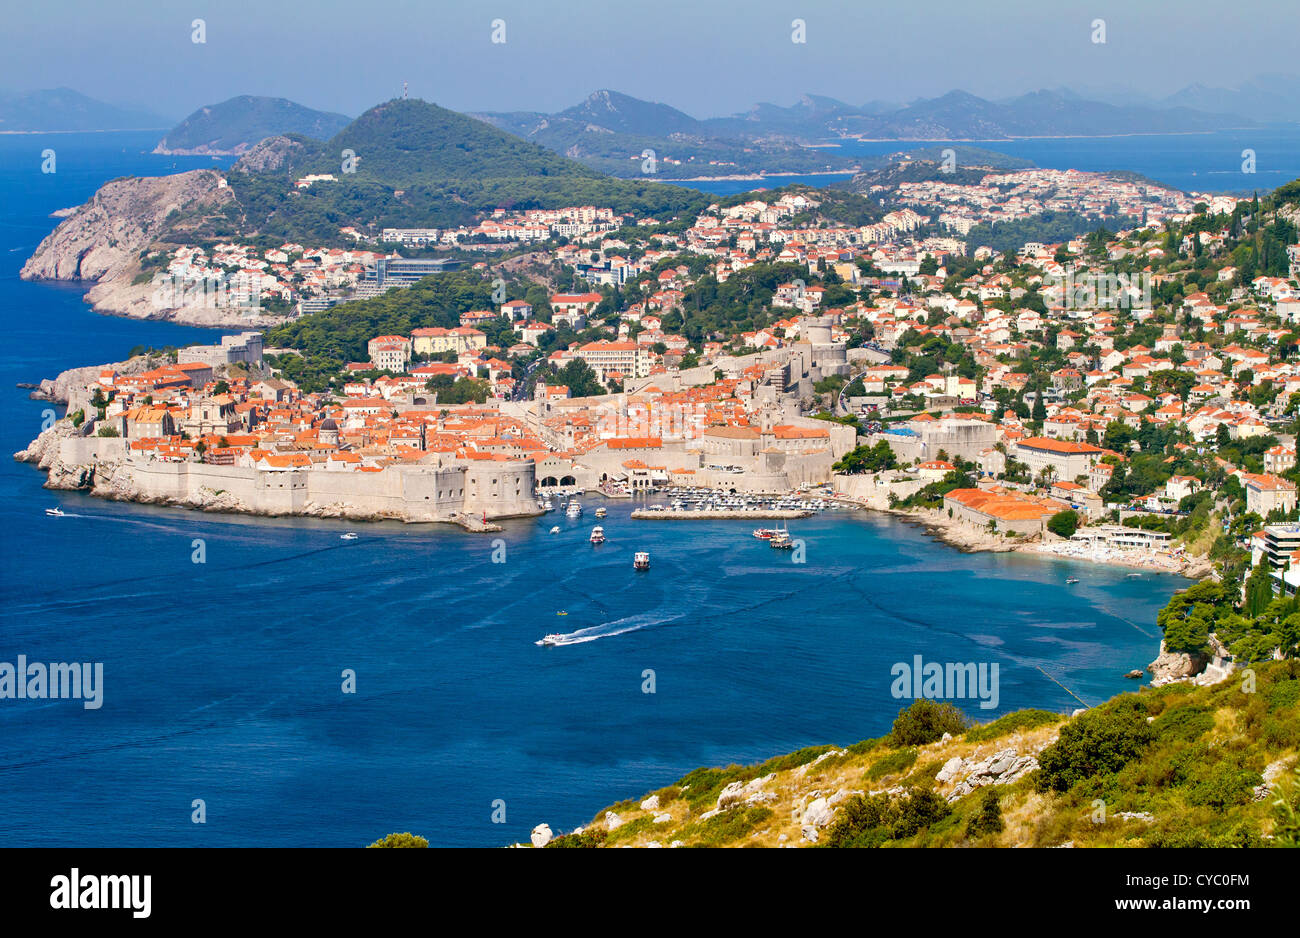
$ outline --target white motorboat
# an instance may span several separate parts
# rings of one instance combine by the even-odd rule
[[[566,515],[568,518],[575,519],[581,517],[582,513],[582,505],[575,500],[571,500],[566,507]]]
[[[47,516],[63,516],[66,514],[58,507],[44,509]]]
[[[345,540],[353,540],[358,539],[359,535],[354,532],[348,532],[340,535],[340,539]]]
[[[543,646],[554,646],[562,643],[565,637],[564,635],[552,633],[553,634],[548,634],[535,644]]]
[[[560,533],[561,530],[559,526],[553,526],[550,530],[550,534],[554,535]]]
[[[649,569],[650,565],[650,556],[648,552],[636,552],[634,555],[634,569],[641,571],[645,571]]]
[[[589,540],[594,545],[604,543],[606,539],[602,527],[598,525],[593,528]]]
[[[598,518],[604,518],[607,514],[607,510],[604,506],[596,507],[595,516]]]

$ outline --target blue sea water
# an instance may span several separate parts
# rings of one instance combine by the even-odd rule
[[[1242,193],[1265,192],[1300,177],[1300,124],[1266,125],[1256,129],[1190,134],[1168,134],[1109,137],[1071,137],[981,141],[838,141],[838,147],[824,152],[866,156],[874,156],[931,147],[973,146],[1031,160],[1037,167],[1089,171],[1132,171],[1184,191]],[[846,176],[781,176],[758,181],[721,180],[685,184],[721,195],[729,195],[759,187],[773,188],[797,182],[817,186],[850,177]],[[1243,151],[1249,149],[1255,153],[1254,173],[1243,172]]]
[[[849,743],[883,733],[906,700],[891,697],[891,665],[914,660],[998,664],[998,706],[958,701],[970,715],[984,720],[1025,705],[1067,711],[1134,687],[1121,674],[1152,660],[1158,646],[1154,614],[1183,579],[1040,558],[956,552],[906,524],[881,515],[830,513],[790,526],[807,550],[804,565],[751,537],[748,523],[631,521],[628,502],[609,503],[606,545],[587,544],[592,519],[546,518],[505,523],[503,560],[494,539],[439,526],[354,525],[362,537],[343,542],[344,522],[249,518],[107,502],[80,494],[45,491],[38,469],[0,458],[0,661],[103,662],[105,702],[95,711],[73,701],[0,700],[0,845],[359,845],[396,830],[423,833],[437,844],[491,846],[522,839],[541,820],[558,830],[587,822],[601,806],[665,785],[698,765],[750,762],[819,742]],[[7,340],[0,347],[0,448],[12,454],[37,434],[45,407],[14,386],[73,366],[118,359],[132,347],[210,340],[205,331],[96,316],[73,288],[17,281],[20,264],[54,223],[49,211],[84,201],[104,179],[207,164],[149,155],[147,134],[0,138],[0,310]],[[57,147],[58,173],[42,178],[39,153]],[[573,643],[548,649],[534,643],[550,631],[571,634]],[[650,572],[631,569],[636,550],[652,553]],[[191,823],[194,799],[206,803],[206,824]],[[345,668],[356,674],[356,694],[341,693]],[[505,824],[491,822],[497,800],[505,803]],[[204,541],[205,563],[194,564],[195,538]],[[41,510],[55,503],[68,514],[50,519]]]

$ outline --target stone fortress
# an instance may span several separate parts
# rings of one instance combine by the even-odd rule
[[[58,426],[46,431],[20,458],[37,463],[49,473],[48,487],[55,489],[88,489],[94,494],[114,499],[267,515],[298,515],[412,522],[458,522],[470,527],[487,520],[540,514],[534,496],[534,464],[519,460],[459,460],[433,455],[418,464],[390,466],[377,471],[337,471],[321,468],[274,469],[189,462],[167,462],[131,457],[125,439],[70,436]]]

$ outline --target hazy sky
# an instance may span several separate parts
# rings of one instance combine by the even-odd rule
[[[1039,88],[1125,89],[1159,97],[1194,82],[1220,86],[1267,71],[1295,72],[1300,32],[1300,0],[891,0],[423,0],[305,0],[293,3],[246,0],[47,0],[5,4],[0,88],[19,91],[65,86],[113,103],[145,106],[172,118],[242,93],[287,97],[309,106],[354,115],[410,86],[410,94],[459,110],[559,110],[604,87],[672,105],[698,117],[732,114],[760,100],[790,105],[804,92],[833,96],[857,104],[876,99],[903,101],[960,88],[988,97],[1004,97]],[[191,20],[206,21],[206,44],[191,42]],[[806,43],[791,42],[792,19],[806,21]],[[506,43],[491,43],[492,20],[506,22]],[[1105,19],[1106,44],[1092,42],[1093,20]]]

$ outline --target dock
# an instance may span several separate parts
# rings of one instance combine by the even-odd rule
[[[765,509],[691,510],[676,510],[670,509],[659,511],[644,509],[636,509],[631,514],[631,519],[662,520],[790,520],[810,517],[815,513],[811,510],[799,509]]]

